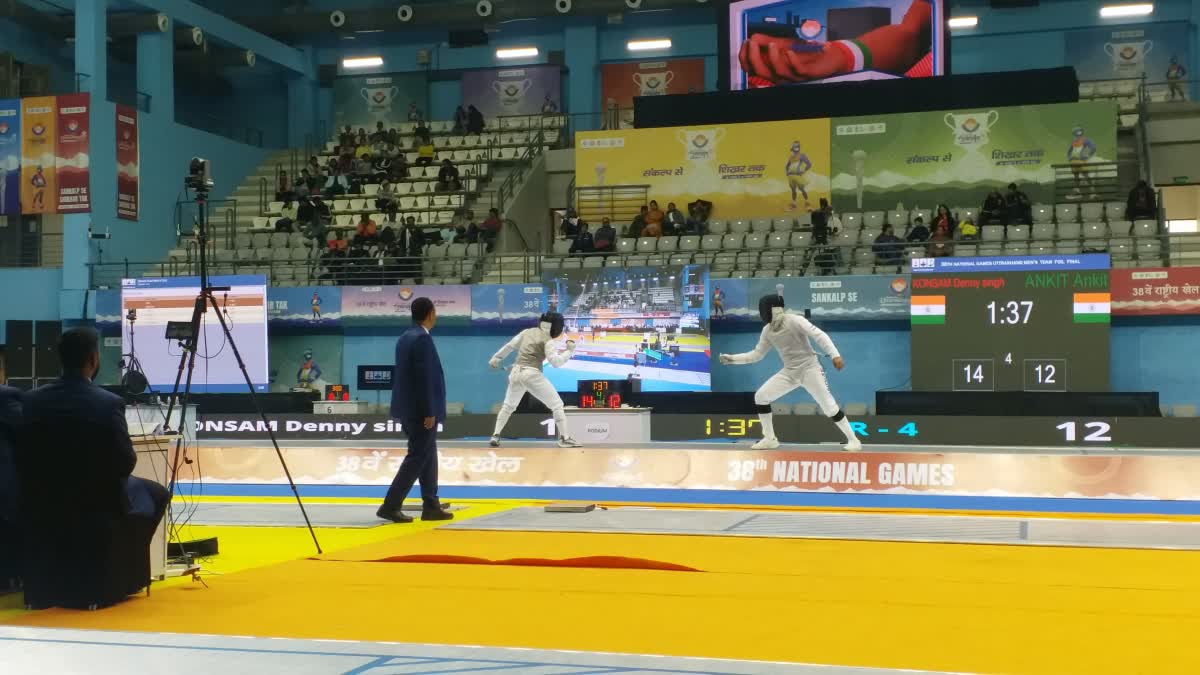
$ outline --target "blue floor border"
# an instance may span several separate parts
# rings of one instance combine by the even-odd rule
[[[613,502],[644,502],[668,504],[704,504],[854,508],[1041,512],[1051,513],[1139,514],[1144,515],[1200,515],[1200,501],[968,496],[901,494],[862,494],[681,489],[606,488],[594,487],[457,486],[445,486],[440,489],[440,496],[447,499],[517,499]],[[177,492],[183,496],[202,494],[206,496],[242,497],[293,496],[289,486],[276,484],[203,484],[179,482]],[[300,485],[300,497],[351,497],[382,498],[388,486],[336,485]]]

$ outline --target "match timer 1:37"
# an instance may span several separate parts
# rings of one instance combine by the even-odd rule
[[[1109,332],[1110,304],[1108,270],[1036,270],[914,275],[912,280],[911,323],[912,389],[918,391],[1077,391],[1100,392],[1109,390]]]

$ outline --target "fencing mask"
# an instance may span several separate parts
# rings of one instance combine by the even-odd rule
[[[562,334],[564,327],[564,318],[562,314],[555,312],[546,312],[539,318],[539,327],[553,339],[557,338]]]
[[[777,316],[781,316],[784,312],[784,300],[782,296],[777,294],[770,294],[760,298],[759,305],[760,317],[764,323],[771,323]]]

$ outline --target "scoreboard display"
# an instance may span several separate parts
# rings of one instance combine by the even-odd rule
[[[915,259],[913,265],[911,308],[912,390],[917,391],[1074,391],[1101,392],[1109,390],[1110,315],[1109,258],[1102,253],[1068,256]]]
[[[631,386],[628,380],[580,380],[578,384],[579,408],[620,408],[622,404],[627,402]]]

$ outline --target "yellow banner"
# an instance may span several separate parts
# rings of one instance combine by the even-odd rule
[[[649,199],[656,199],[663,209],[672,200],[684,211],[688,202],[698,199],[712,201],[714,218],[778,217],[816,208],[820,199],[830,197],[830,119],[807,119],[772,122],[590,132],[577,134],[576,177],[578,187],[629,185],[649,185]]]
[[[21,132],[22,136],[21,205],[23,214],[56,213],[56,158],[57,114],[56,97],[22,98]]]

